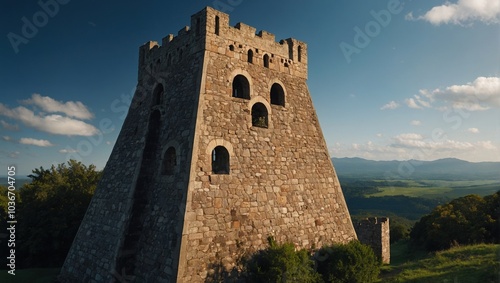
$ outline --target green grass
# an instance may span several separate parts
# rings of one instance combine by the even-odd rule
[[[34,269],[16,270],[14,275],[7,274],[7,270],[0,270],[0,282],[13,283],[24,283],[28,282],[33,283],[53,283],[60,271],[60,268],[48,268],[44,269],[40,268],[41,269]]]
[[[406,242],[401,242],[391,246],[391,264],[382,268],[381,282],[405,282],[418,283],[422,282],[451,283],[472,283],[476,282],[481,283],[495,283],[500,282],[500,245],[490,245],[484,244],[469,246],[457,247],[449,250],[427,254],[424,252],[411,252]]]
[[[378,187],[381,191],[377,193],[371,194],[368,196],[372,197],[376,197],[393,196],[402,195],[406,196],[415,197],[431,198],[437,196],[444,196],[453,191],[453,189],[444,187],[434,187],[430,188],[414,187]]]
[[[453,249],[434,253],[429,253],[419,250],[411,249],[407,241],[401,241],[391,245],[391,264],[383,266],[379,282],[388,283],[477,283],[496,283],[500,282],[500,245],[484,244],[451,248]],[[47,269],[36,269],[16,270],[16,276],[9,275],[6,270],[0,270],[0,282],[13,283],[23,283],[27,282],[34,283],[52,283],[61,269],[55,268],[49,268]]]
[[[494,193],[500,189],[500,183],[496,180],[461,181],[433,180],[421,180],[417,181],[413,180],[399,180],[388,183],[394,183],[394,185],[376,187],[381,191],[367,196],[372,197],[378,197],[404,195],[404,196],[428,198],[444,197],[451,198],[456,198],[471,194],[477,194],[481,196],[489,195]]]

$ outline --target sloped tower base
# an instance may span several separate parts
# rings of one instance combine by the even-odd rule
[[[176,37],[170,35],[163,39],[161,47],[154,41],[140,47],[138,87],[128,114],[101,180],[61,271],[60,280],[64,282],[204,282],[217,265],[230,270],[240,255],[267,247],[266,238],[271,235],[279,242],[294,242],[298,247],[311,248],[334,242],[347,242],[356,238],[348,210],[323,137],[307,86],[307,45],[292,38],[276,42],[273,34],[263,31],[256,35],[255,28],[240,23],[231,28],[228,15],[208,7],[191,17],[191,28],[182,29]]]

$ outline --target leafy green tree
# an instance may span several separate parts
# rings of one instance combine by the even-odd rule
[[[494,194],[489,196],[485,196],[484,199],[486,203],[486,209],[485,213],[491,217],[491,219],[487,228],[488,231],[491,236],[490,238],[490,242],[495,243],[500,243],[500,190]]]
[[[380,270],[380,263],[373,251],[369,246],[361,244],[359,241],[352,241],[347,244],[337,244],[324,247],[318,251],[316,258],[318,265],[318,272],[322,275],[325,282],[346,283],[368,283],[377,281]]]
[[[24,185],[20,192],[21,202],[18,209],[19,225],[19,250],[23,268],[32,267],[60,267],[63,262],[79,227],[101,175],[94,165],[86,166],[74,160],[70,160],[65,164],[60,164],[49,169],[40,168],[34,169],[29,177],[33,181]]]
[[[406,239],[409,237],[409,229],[408,227],[404,225],[399,223],[394,223],[396,224],[391,224],[390,231],[390,241],[391,243],[395,243],[399,241],[399,240]]]
[[[410,234],[412,241],[416,243],[424,246],[430,251],[447,249],[454,245],[485,243],[492,242],[495,237],[494,229],[496,221],[494,217],[498,218],[498,213],[495,217],[495,214],[499,210],[493,206],[499,202],[495,197],[487,198],[482,198],[477,195],[470,195],[455,199],[444,205],[438,206],[428,215],[421,218],[414,226]]]
[[[278,244],[271,238],[268,238],[270,246],[266,249],[259,252],[248,259],[246,264],[249,279],[253,282],[285,283],[289,282],[304,283],[315,283],[321,281],[321,277],[314,269],[314,262],[310,257],[306,250],[295,251],[295,247],[292,243]]]
[[[8,190],[6,186],[0,185],[0,219],[1,223],[5,223],[7,221],[8,209],[8,201],[9,203],[8,196]],[[16,190],[15,195],[16,193],[16,198],[18,198],[18,194]],[[19,199],[17,199],[16,203],[20,202],[19,201]],[[4,231],[5,230],[2,230],[2,234]]]

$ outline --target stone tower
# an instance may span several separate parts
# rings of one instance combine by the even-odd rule
[[[140,47],[137,89],[127,116],[98,186],[63,267],[59,279],[64,282],[203,282],[214,270],[214,266],[230,269],[241,254],[265,248],[267,236],[272,236],[279,242],[294,242],[298,247],[311,248],[334,242],[346,242],[357,238],[306,84],[308,52],[306,43],[290,38],[276,43],[274,35],[241,23],[230,27],[228,14],[207,7],[191,17],[191,27],[181,29],[177,36],[169,35],[161,43],[149,42]]]
[[[390,264],[390,235],[389,218],[385,217],[371,217],[362,220],[358,222],[355,226],[355,230],[358,236],[358,240],[362,243],[370,246],[373,250],[376,256],[385,264]]]

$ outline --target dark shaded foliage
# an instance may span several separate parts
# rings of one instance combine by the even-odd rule
[[[410,234],[412,241],[416,244],[424,246],[426,249],[431,251],[447,249],[455,245],[462,245],[484,243],[498,243],[498,227],[500,192],[498,192],[493,195],[487,196],[483,198],[477,195],[470,195],[455,199],[446,204],[438,206],[429,214],[421,218],[414,226]]]
[[[338,244],[324,247],[318,251],[315,257],[318,265],[318,272],[322,275],[324,282],[353,283],[368,283],[377,281],[380,270],[380,262],[375,255],[373,251],[369,246],[361,244],[359,241],[352,241],[347,244]]]
[[[60,164],[49,169],[40,168],[34,169],[28,177],[32,179],[31,183],[25,184],[20,191],[20,202],[18,206],[18,215],[19,223],[17,232],[18,238],[18,250],[21,268],[46,267],[60,267],[64,261],[85,213],[101,175],[96,169],[94,165],[86,166],[74,160],[70,160],[67,164]]]
[[[294,245],[290,243],[278,244],[271,238],[269,238],[269,248],[259,251],[246,261],[247,278],[249,279],[249,282],[281,282],[314,283],[320,281],[320,276],[314,269],[314,262],[310,257],[306,250],[302,250],[296,251]]]

